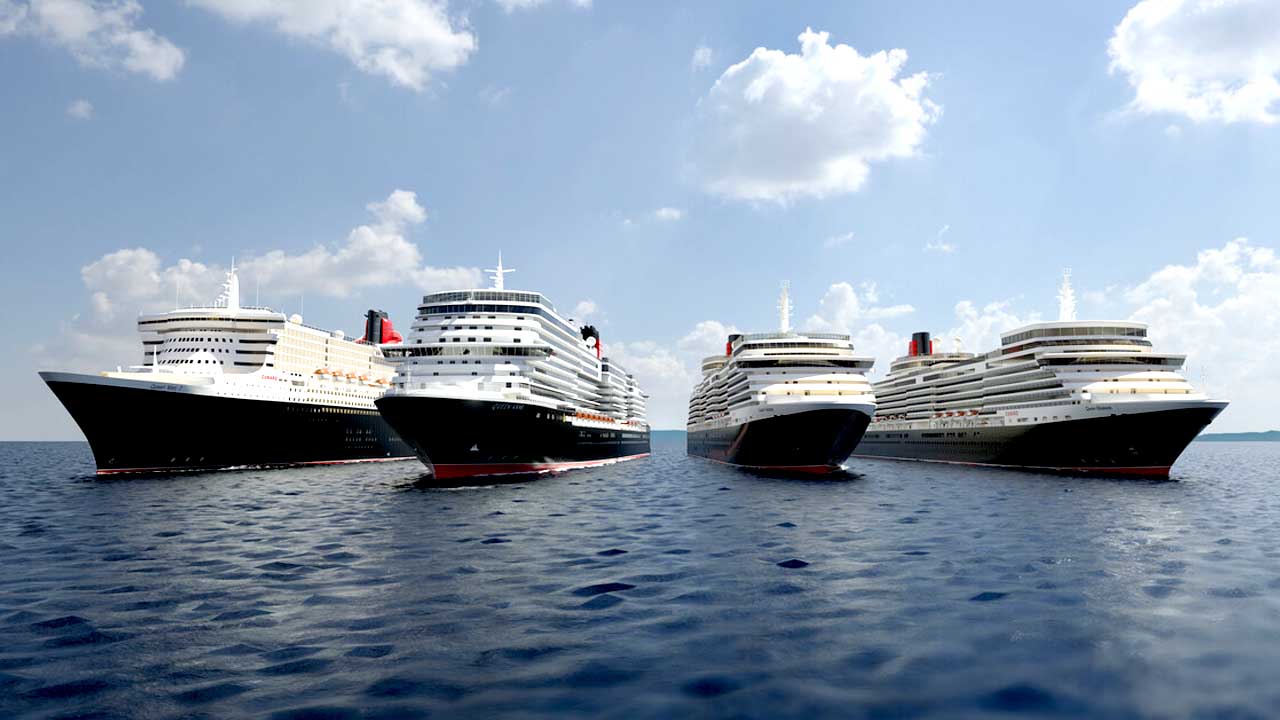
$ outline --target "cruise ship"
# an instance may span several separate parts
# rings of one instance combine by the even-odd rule
[[[387,352],[399,362],[391,389],[375,403],[388,422],[408,442],[437,479],[529,474],[596,466],[648,456],[651,435],[646,420],[646,396],[633,376],[601,353],[600,335],[592,325],[580,326],[560,314],[542,293],[505,289],[504,276],[514,270],[502,266],[500,255],[491,288],[425,294],[404,346]]]
[[[687,454],[739,466],[774,471],[822,474],[837,472],[861,439],[877,407],[873,389],[865,375],[874,366],[873,358],[855,355],[850,336],[843,334],[793,332],[790,328],[790,299],[785,284],[779,302],[781,319],[779,332],[729,335],[724,355],[707,357],[701,362],[702,378],[690,398],[687,425]]]
[[[907,355],[894,360],[886,377],[874,385],[879,404],[877,416],[855,452],[857,457],[918,460],[1076,473],[1165,478],[1182,451],[1227,405],[1194,388],[1180,372],[1186,356],[1155,351],[1142,323],[1113,321],[1076,321],[1069,275],[1062,281],[1060,321],[1035,323],[1002,334],[999,348],[986,353],[937,352],[929,333],[914,333]]]
[[[259,307],[242,307],[239,301],[239,282],[233,264],[219,298],[211,305],[140,315],[136,324],[142,339],[144,364],[95,374],[44,371],[39,374],[74,419],[90,445],[99,474],[166,472],[412,459],[415,455],[378,414],[373,401],[389,388],[395,370],[382,351],[401,342],[385,311],[368,312],[364,337],[356,339],[303,324],[302,318]]]

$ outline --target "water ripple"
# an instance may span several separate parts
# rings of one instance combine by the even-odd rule
[[[1194,444],[1169,482],[1117,481],[859,460],[837,481],[771,477],[686,459],[679,438],[658,436],[651,459],[512,483],[442,488],[423,485],[418,466],[395,464],[97,481],[83,444],[0,444],[0,717],[182,717],[375,718],[533,716],[685,717],[1274,716],[1279,702],[1269,670],[1280,658],[1274,627],[1280,612],[1280,502],[1273,491],[1280,444]]]

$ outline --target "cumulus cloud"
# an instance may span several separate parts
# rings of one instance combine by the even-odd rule
[[[196,302],[195,298],[212,300],[223,278],[223,271],[183,258],[173,265],[165,266],[159,255],[144,247],[116,250],[81,268],[81,279],[90,293],[90,304],[94,318],[99,321],[110,322],[120,317],[131,318],[141,311],[156,310],[162,307],[171,307],[176,303]]]
[[[843,282],[831,285],[820,301],[818,311],[803,322],[807,331],[844,333],[851,335],[857,353],[877,358],[876,366],[872,374],[882,374],[888,366],[888,361],[901,354],[905,336],[885,327],[882,322],[911,315],[915,311],[911,305],[903,304],[884,306],[879,304],[880,300],[877,284],[865,281],[856,287],[850,283]]]
[[[449,18],[444,0],[324,0],[187,0],[233,22],[264,24],[286,36],[316,43],[344,56],[363,72],[385,77],[396,85],[422,91],[434,73],[450,70],[464,64],[477,47],[477,40],[462,21]]]
[[[1167,113],[1184,116],[1195,122],[1215,121],[1226,123],[1249,121],[1269,124],[1278,121],[1274,109],[1280,94],[1280,4],[1270,0],[1144,0],[1131,8],[1115,29],[1108,46],[1111,72],[1124,74],[1135,92],[1130,108],[1140,113]]]
[[[586,322],[597,319],[603,315],[599,307],[595,301],[589,299],[585,299],[578,302],[571,311],[570,317],[582,322]]]
[[[278,293],[292,294],[312,292],[344,298],[364,288],[406,283],[430,290],[481,286],[481,275],[479,269],[462,267],[444,268],[424,266],[421,250],[404,236],[408,227],[423,223],[427,216],[425,208],[420,205],[414,192],[397,189],[385,201],[369,203],[366,207],[376,222],[359,226],[350,231],[344,242],[333,246],[319,246],[301,254],[290,254],[280,249],[245,260],[242,265],[243,274]]]
[[[185,53],[170,41],[148,28],[138,27],[144,8],[135,0],[30,0],[23,2],[0,0],[0,35],[29,35],[66,50],[84,66],[123,70],[147,76],[160,81],[169,80],[177,76],[185,61]]]
[[[498,5],[506,12],[509,13],[519,10],[526,10],[536,8],[547,4],[548,0],[497,0]],[[569,0],[570,4],[576,7],[585,9],[592,7],[593,0]]]
[[[1280,259],[1272,248],[1257,246],[1240,237],[1220,247],[1199,252],[1193,264],[1174,264],[1163,267],[1122,294],[1132,311],[1131,319],[1150,324],[1149,334],[1159,349],[1188,354],[1188,378],[1233,403],[1223,417],[1224,429],[1255,430],[1277,428],[1273,407],[1280,396],[1280,375],[1274,371],[1280,361],[1280,274]]]
[[[926,137],[926,127],[940,116],[941,108],[923,96],[930,78],[925,72],[899,77],[907,61],[907,51],[898,49],[863,55],[847,44],[829,45],[829,33],[807,29],[799,36],[800,54],[762,48],[725,70],[699,105],[700,154],[695,163],[705,188],[712,193],[739,200],[783,202],[806,196],[818,198],[857,191],[865,183],[872,163],[915,155]]]
[[[700,362],[704,357],[722,353],[728,335],[738,331],[733,327],[711,319],[697,324],[674,344],[649,341],[623,342],[606,342],[604,350],[607,356],[635,375],[643,390],[650,395],[647,405],[649,422],[654,427],[666,429],[684,429],[689,397],[694,386],[701,377]]]
[[[1036,312],[1021,315],[1012,310],[1014,302],[1007,300],[990,302],[980,306],[969,299],[956,303],[953,310],[956,323],[941,336],[935,338],[945,350],[953,350],[956,343],[966,352],[984,353],[999,346],[1001,333],[1031,323],[1040,322],[1044,319]]]
[[[276,250],[242,260],[237,266],[243,287],[252,282],[273,296],[295,296],[302,293],[344,298],[366,288],[410,284],[427,291],[480,287],[480,269],[461,267],[442,268],[423,265],[421,250],[403,236],[408,227],[424,222],[427,214],[412,191],[396,190],[385,200],[366,205],[376,221],[352,229],[344,241],[297,254]],[[81,278],[89,294],[87,309],[62,329],[73,355],[71,365],[82,368],[119,358],[116,362],[133,362],[137,343],[132,324],[138,312],[154,312],[180,305],[210,303],[217,295],[227,268],[184,259],[167,265],[157,252],[140,246],[113,251],[81,268]],[[120,350],[134,348],[124,355]]]
[[[713,50],[704,44],[699,44],[695,49],[690,62],[692,71],[696,71],[709,68],[713,61]]]
[[[678,221],[684,218],[685,214],[683,210],[671,207],[662,207],[657,209],[652,213],[655,220],[666,222],[671,222]]]
[[[1214,427],[1220,430],[1257,430],[1277,428],[1273,407],[1280,396],[1280,312],[1280,253],[1242,238],[1200,252],[1192,263],[1166,265],[1130,287],[1083,291],[1082,296],[1093,309],[1085,319],[1128,319],[1145,323],[1158,351],[1188,354],[1185,374],[1195,384],[1233,403]],[[651,397],[651,420],[655,427],[683,428],[689,393],[700,377],[699,362],[704,356],[722,353],[726,337],[736,329],[714,320],[702,321],[674,343],[638,342],[609,344],[606,350],[637,376]],[[805,330],[851,333],[857,352],[877,358],[873,377],[883,376],[891,361],[905,353],[911,331],[928,328],[909,325],[913,310],[907,305],[881,305],[874,283],[836,283],[824,294],[817,311],[804,322]],[[1019,309],[1012,299],[982,302],[966,299],[954,304],[949,328],[933,334],[939,350],[956,349],[982,354],[998,347],[1001,333],[1046,319],[1038,312]]]
[[[604,350],[606,356],[634,375],[647,396],[647,418],[651,426],[660,429],[684,429],[689,395],[696,381],[696,371],[690,369],[687,359],[677,354],[667,345],[651,341],[605,343]]]
[[[69,104],[66,110],[66,114],[70,117],[77,120],[87,120],[91,118],[95,109],[89,100],[83,99],[77,99]]]
[[[879,305],[878,289],[875,283],[865,282],[857,288],[847,282],[840,282],[830,286],[820,301],[818,311],[809,317],[805,324],[809,330],[847,333],[864,323],[900,317],[914,312],[914,308],[907,304],[884,306]]]

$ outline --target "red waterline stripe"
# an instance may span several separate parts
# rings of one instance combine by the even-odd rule
[[[856,454],[850,456],[862,459],[913,462],[925,462],[975,467],[988,467],[1021,470],[1092,473],[1144,477],[1167,477],[1172,466],[1133,466],[1119,467],[1097,466],[1061,467],[1049,466],[1019,465],[943,460],[937,459],[900,457]]]
[[[304,461],[281,463],[272,463],[233,465],[187,466],[112,469],[96,469],[96,475],[107,475],[131,473],[135,474],[144,473],[173,472],[195,472],[234,469],[258,469],[281,468],[320,465],[338,465],[377,462],[390,462],[412,460],[418,459],[413,456],[398,457],[315,461]]]
[[[602,466],[619,462],[648,457],[650,452],[635,455],[587,461],[577,461],[557,463],[505,463],[483,464],[434,464],[435,477],[439,479],[450,479],[477,476],[493,476],[537,473]]]

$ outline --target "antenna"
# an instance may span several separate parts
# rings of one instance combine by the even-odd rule
[[[1068,268],[1063,271],[1063,279],[1057,295],[1059,303],[1059,321],[1064,322],[1076,321],[1076,304],[1074,291],[1071,284],[1071,270]]]
[[[497,268],[484,270],[492,275],[493,289],[500,290],[504,290],[504,274],[516,271],[514,269],[504,268],[502,262],[502,254],[499,250]]]
[[[789,282],[783,281],[778,303],[778,307],[780,315],[780,332],[784,333],[788,333],[792,330],[790,324],[791,318],[791,306],[789,294]]]

